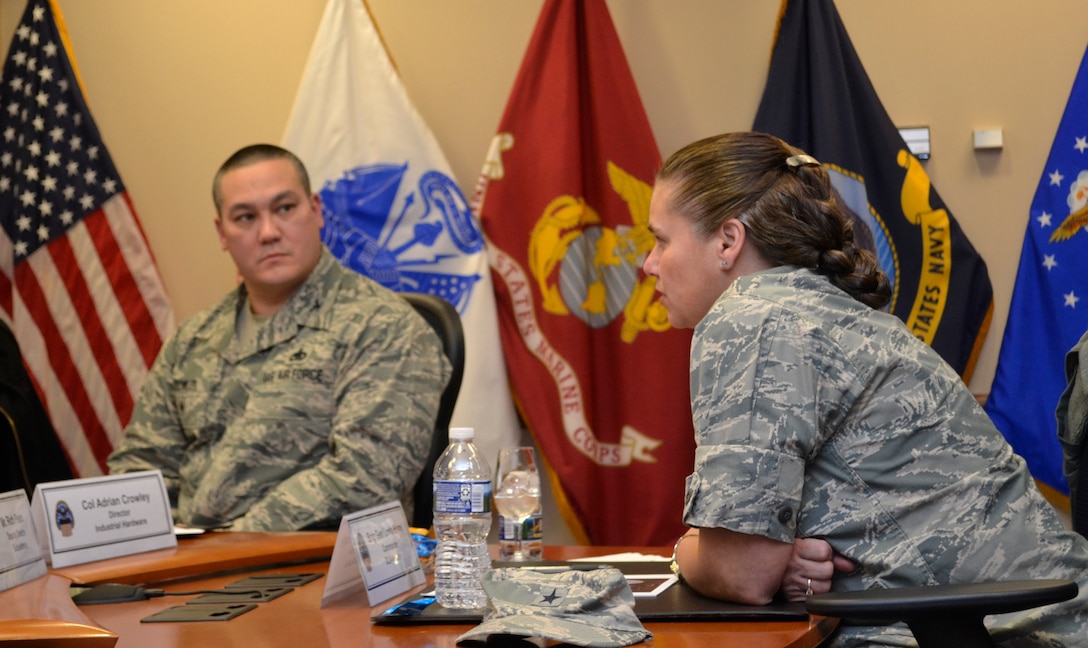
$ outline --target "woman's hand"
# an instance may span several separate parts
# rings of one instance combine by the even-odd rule
[[[832,579],[836,571],[851,572],[857,567],[851,560],[834,552],[826,541],[816,538],[800,538],[795,540],[790,560],[782,580],[780,592],[790,601],[800,602],[805,600],[808,595],[830,592]]]

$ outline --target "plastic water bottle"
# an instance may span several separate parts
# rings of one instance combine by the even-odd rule
[[[434,527],[438,544],[435,555],[435,591],[439,603],[448,608],[483,608],[487,602],[487,596],[481,585],[481,577],[491,564],[488,551],[487,540],[491,525],[491,470],[473,442],[474,428],[451,428],[449,432],[450,443],[434,465]]]

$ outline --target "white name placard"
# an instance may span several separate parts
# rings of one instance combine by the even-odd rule
[[[0,494],[0,574],[0,591],[6,590],[44,575],[47,570],[45,560],[37,540],[30,510],[30,503],[24,491],[20,489]]]
[[[69,480],[39,484],[35,490],[32,509],[39,541],[54,568],[177,546],[166,488],[160,471],[154,470],[102,477]]]
[[[367,604],[372,606],[424,583],[426,579],[420,564],[413,539],[401,503],[397,501],[347,515],[342,518],[327,575],[321,607],[357,591],[364,590]]]

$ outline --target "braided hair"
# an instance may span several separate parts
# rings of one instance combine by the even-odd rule
[[[702,139],[686,146],[668,158],[656,178],[673,186],[672,207],[691,218],[699,234],[709,236],[733,217],[745,226],[748,239],[764,259],[774,266],[791,265],[813,269],[859,301],[874,308],[884,307],[890,300],[892,286],[872,253],[858,245],[844,203],[832,186],[827,172],[815,159],[778,138],[760,132],[733,132]]]

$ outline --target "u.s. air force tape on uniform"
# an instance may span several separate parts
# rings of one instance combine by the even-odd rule
[[[489,599],[483,622],[459,638],[458,644],[471,645],[473,641],[486,641],[490,635],[505,635],[551,639],[579,646],[613,648],[635,644],[652,638],[652,634],[643,627],[633,610],[635,599],[623,574],[615,568],[603,568],[592,570],[566,570],[554,573],[505,567],[485,572],[482,583]]]

